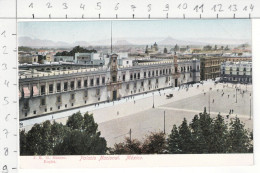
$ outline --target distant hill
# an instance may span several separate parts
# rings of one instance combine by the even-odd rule
[[[132,45],[150,45],[154,43],[156,41],[159,46],[161,45],[166,46],[164,45],[174,46],[175,44],[182,45],[194,45],[194,46],[198,45],[198,46],[210,44],[213,45],[217,44],[218,45],[240,45],[246,43],[250,44],[251,46],[251,40],[245,39],[235,39],[213,38],[189,38],[177,39],[170,37],[162,38],[164,37],[156,37],[130,38],[124,37],[126,38],[113,38],[113,45],[117,46]],[[33,39],[29,37],[19,37],[18,40],[18,45],[20,46],[36,48],[42,47],[57,48],[71,48],[76,46],[79,45],[83,47],[94,46],[107,46],[111,44],[111,40],[110,39],[98,40],[89,42],[83,41],[78,41],[73,43],[61,42],[57,42],[50,40]]]

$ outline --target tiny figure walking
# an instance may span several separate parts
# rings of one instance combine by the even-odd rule
[[[213,102],[214,104],[214,100],[213,98]]]
[[[232,108],[232,115],[234,111]]]

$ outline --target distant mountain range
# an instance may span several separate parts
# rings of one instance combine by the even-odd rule
[[[222,45],[235,45],[246,44],[246,43],[251,45],[251,40],[245,39],[230,39],[208,38],[186,38],[182,40],[171,38],[173,37],[165,37],[167,38],[159,37],[152,37],[148,38],[113,38],[113,45],[123,46],[126,45],[150,45],[155,43],[156,41],[159,46],[172,45],[172,46],[176,44],[181,45],[203,45],[210,44],[215,45],[213,44]],[[62,48],[67,48],[77,46],[79,45],[83,47],[92,46],[107,46],[111,44],[111,40],[108,39],[89,42],[83,41],[78,41],[73,43],[61,42],[57,42],[50,40],[33,39],[29,37],[20,37],[19,36],[18,41],[19,46],[33,47],[37,48],[38,47]]]

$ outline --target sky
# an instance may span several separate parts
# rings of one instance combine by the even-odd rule
[[[237,39],[251,39],[251,20],[245,19],[210,19],[212,20],[190,19],[181,20],[179,19],[172,20],[123,20],[116,20],[112,21],[113,31],[113,37],[118,38],[134,38],[157,37],[171,37],[176,39],[203,38]],[[55,22],[39,21],[27,22],[23,21],[18,23],[18,37],[30,37],[34,39],[51,40],[56,42],[59,41],[70,43],[78,41],[84,41],[88,42],[101,40],[110,39],[111,35],[111,21],[106,20],[100,21],[77,21],[69,22],[59,21]]]

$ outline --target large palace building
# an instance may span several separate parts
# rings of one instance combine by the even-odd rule
[[[50,114],[75,108],[79,108],[84,106],[117,100],[130,96],[171,87],[177,87],[183,84],[199,82],[200,78],[200,61],[196,59],[186,60],[178,60],[176,55],[173,59],[161,60],[154,60],[149,61],[145,60],[139,60],[127,58],[119,58],[118,54],[111,54],[105,58],[104,65],[95,67],[93,66],[81,68],[79,65],[74,69],[75,64],[71,64],[71,68],[68,68],[68,64],[63,67],[60,65],[56,67],[38,67],[39,65],[34,69],[32,65],[28,68],[24,67],[19,70],[19,111],[20,119],[26,119]]]

